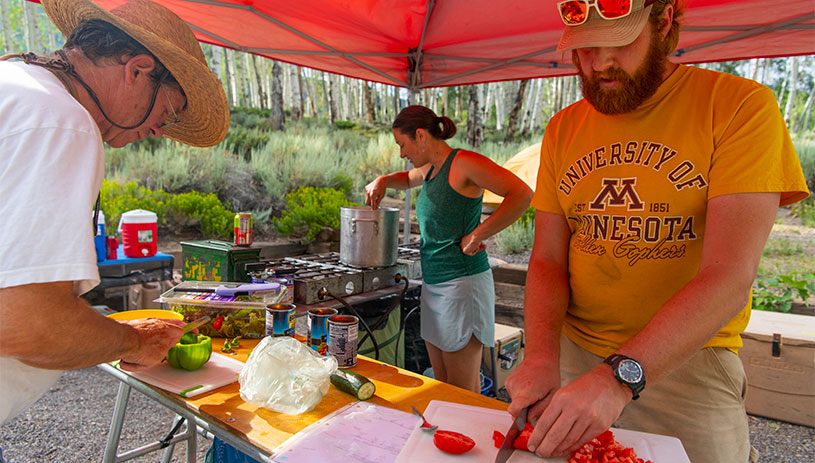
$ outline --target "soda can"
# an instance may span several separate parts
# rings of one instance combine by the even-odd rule
[[[324,309],[310,309],[308,312],[308,320],[309,342],[310,347],[319,354],[324,356],[328,354],[328,338],[327,321],[329,318],[338,314],[337,309],[328,308]]]
[[[295,318],[296,306],[293,304],[281,303],[283,304],[269,304],[266,309],[265,334],[268,336],[278,337],[283,336],[294,336],[295,328]]]
[[[245,212],[238,212],[234,218],[234,244],[241,246],[250,246],[253,242],[253,219],[251,213]]]
[[[338,363],[339,368],[352,368],[356,366],[357,358],[358,318],[354,316],[346,315],[336,315],[328,318],[328,344],[329,354],[334,356]]]

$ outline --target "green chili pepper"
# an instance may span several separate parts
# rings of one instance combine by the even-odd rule
[[[234,340],[225,339],[223,347],[221,349],[222,352],[226,352],[226,353],[230,352],[236,348],[240,346],[239,340],[241,339],[241,336],[239,336],[233,339]]]
[[[207,363],[210,358],[212,350],[211,338],[207,336],[193,333],[188,333],[181,337],[181,341],[168,351],[167,358],[168,364],[174,368],[192,371],[197,370]]]

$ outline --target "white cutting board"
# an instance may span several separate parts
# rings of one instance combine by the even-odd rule
[[[198,370],[190,371],[174,368],[165,362],[145,370],[136,372],[120,370],[141,381],[187,398],[202,394],[237,381],[239,374],[245,363],[228,356],[213,352],[209,361]]]
[[[493,431],[498,430],[503,433],[509,428],[512,418],[506,411],[502,411],[441,401],[432,400],[424,413],[426,420],[442,429],[464,433],[476,442],[475,448],[465,454],[453,455],[443,453],[434,446],[432,435],[416,427],[409,437],[397,458],[396,463],[420,462],[425,463],[474,463],[493,462],[499,449],[494,446]],[[690,463],[680,440],[673,437],[612,428],[616,439],[624,446],[634,448],[639,458],[666,463]],[[507,463],[562,463],[568,460],[564,458],[544,459],[525,451],[515,451]]]

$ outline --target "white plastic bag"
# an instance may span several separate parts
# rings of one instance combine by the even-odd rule
[[[331,356],[320,356],[307,346],[291,337],[265,337],[254,349],[239,376],[241,398],[250,404],[283,413],[294,415],[312,410],[329,390],[330,376],[338,367],[336,359]]]

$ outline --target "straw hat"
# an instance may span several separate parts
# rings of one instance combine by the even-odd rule
[[[131,0],[109,11],[100,7],[90,0],[40,0],[46,13],[52,21],[67,37],[81,21],[97,19],[110,23],[134,38],[158,58],[183,88],[187,101],[185,109],[178,115],[180,122],[164,129],[164,136],[192,146],[212,146],[223,140],[229,128],[229,110],[227,100],[220,81],[208,68],[202,50],[190,28],[174,13],[165,7],[148,0]]]
[[[638,37],[648,20],[652,6],[655,0],[632,0],[631,13],[624,17],[619,19],[608,20],[601,18],[594,7],[589,8],[589,18],[585,23],[575,26],[566,26],[557,48],[557,52],[569,51],[576,48],[599,47],[616,47],[628,45]]]

